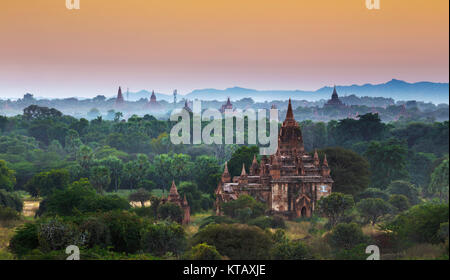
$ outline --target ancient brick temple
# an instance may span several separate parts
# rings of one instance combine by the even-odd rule
[[[330,100],[329,99],[325,105],[324,103],[324,107],[328,107],[328,108],[332,107],[339,108],[345,108],[346,106],[339,98],[336,88],[336,86],[334,86],[334,87],[331,99]]]
[[[259,164],[255,157],[247,175],[244,165],[240,176],[231,177],[226,163],[221,180],[216,190],[216,214],[221,215],[221,207],[223,203],[236,199],[241,195],[249,195],[266,204],[272,214],[279,214],[288,218],[305,217],[310,217],[314,211],[317,201],[322,197],[331,194],[333,181],[331,177],[326,155],[321,164],[317,152],[311,157],[304,149],[302,133],[299,125],[294,118],[290,99],[286,117],[279,132],[277,153],[269,157],[263,156]]]
[[[179,206],[183,211],[183,215],[182,224],[188,224],[190,221],[190,207],[187,201],[186,196],[185,194],[183,199],[182,199],[177,190],[177,188],[174,181],[173,181],[167,198],[163,197],[161,201],[161,205],[168,202],[173,203]]]

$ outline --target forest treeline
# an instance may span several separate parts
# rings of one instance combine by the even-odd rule
[[[328,244],[324,252],[313,251],[313,245],[290,238],[285,234],[286,224],[281,218],[266,216],[265,206],[250,197],[243,197],[224,206],[225,217],[210,216],[203,221],[198,232],[191,236],[179,225],[181,212],[175,205],[160,204],[161,195],[155,195],[155,190],[164,190],[166,194],[174,179],[182,196],[186,195],[192,214],[212,210],[214,201],[214,193],[226,160],[231,174],[239,176],[243,163],[249,167],[254,155],[258,155],[258,146],[218,145],[173,145],[168,137],[174,122],[155,119],[152,115],[133,116],[124,121],[122,113],[116,112],[112,121],[100,117],[90,120],[68,116],[55,109],[33,105],[24,109],[24,114],[11,117],[0,116],[0,219],[19,219],[22,206],[21,196],[25,194],[40,200],[41,204],[35,220],[19,228],[11,241],[10,251],[20,258],[59,258],[68,241],[84,247],[88,258],[213,258],[249,259],[262,258],[286,259],[335,258],[348,259],[364,257],[362,246],[370,244],[370,238],[361,231],[361,225],[368,224],[377,225],[390,235],[377,236],[377,242],[385,242],[389,252],[397,252],[417,243],[446,244],[448,253],[448,122],[418,122],[400,121],[384,123],[377,114],[368,113],[356,119],[350,118],[325,122],[300,121],[306,151],[312,152],[317,149],[321,158],[326,153],[334,182],[333,194],[319,202],[317,216],[311,219],[311,225],[319,225],[319,217],[326,218],[323,227],[312,226],[310,233],[313,237],[310,241]],[[237,240],[248,247],[233,252],[226,244],[229,240],[251,236],[251,240]],[[127,200],[152,202],[150,207],[132,208]],[[129,198],[117,195],[119,190],[132,190]],[[56,230],[61,234],[53,241],[51,231]],[[323,231],[331,232],[322,240]],[[267,228],[279,229],[268,233]]]

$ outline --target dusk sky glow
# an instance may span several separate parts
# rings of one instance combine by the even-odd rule
[[[367,10],[364,0],[318,0],[113,0],[81,0],[81,10],[67,10],[64,0],[9,0],[1,2],[0,15],[0,98],[18,98],[28,91],[39,97],[92,97],[98,94],[114,96],[119,85],[132,91],[145,89],[170,94],[176,88],[182,95],[199,88],[224,88],[236,86],[258,89],[295,89],[314,90],[327,85],[342,85],[386,82],[394,78],[414,82],[421,81],[448,82],[449,70],[449,0],[381,0],[381,10]]]

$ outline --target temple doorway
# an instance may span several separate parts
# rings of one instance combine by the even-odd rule
[[[301,217],[306,217],[307,216],[307,212],[306,207],[302,207],[301,212]]]

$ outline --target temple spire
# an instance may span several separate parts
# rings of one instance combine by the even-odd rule
[[[177,187],[176,186],[174,180],[172,181],[172,185],[170,189],[170,194],[172,195],[176,194],[174,195],[178,195]]]
[[[228,169],[227,160],[225,163],[224,173],[223,171],[224,174],[228,174],[229,173]]]
[[[257,164],[256,154],[254,154],[254,158],[253,159],[252,164]]]
[[[338,98],[337,89],[336,91],[336,86],[334,85],[333,93],[332,94],[332,98]]]
[[[116,100],[116,103],[123,103],[124,101],[123,95],[122,92],[120,85],[118,91],[118,92]]]
[[[243,162],[242,173],[241,171],[241,176],[246,176],[247,175],[246,172],[245,168],[245,164]]]
[[[289,102],[286,116],[286,120],[293,120],[294,118],[292,107],[291,100],[289,97]]]
[[[326,153],[324,156],[323,165],[327,167],[328,167],[328,163]]]
[[[315,149],[314,156],[314,165],[319,166],[319,155],[318,157],[317,149]]]

